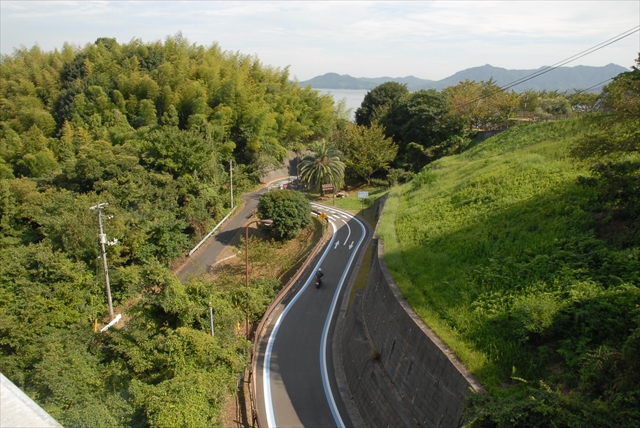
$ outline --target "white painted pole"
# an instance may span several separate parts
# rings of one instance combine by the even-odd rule
[[[233,190],[233,172],[232,160],[230,160],[230,185],[231,203],[231,209],[235,208],[234,207]]]
[[[210,301],[209,304],[210,321],[211,329],[211,335],[214,336],[214,332],[213,309]]]
[[[121,319],[121,314],[117,314],[117,316],[109,323],[100,330],[102,332],[108,331],[107,330]]]

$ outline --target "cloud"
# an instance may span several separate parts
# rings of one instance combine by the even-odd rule
[[[145,41],[162,40],[180,30],[191,43],[209,45],[215,41],[224,49],[258,56],[263,63],[281,67],[291,64],[291,72],[304,80],[327,71],[339,71],[357,76],[393,75],[398,76],[413,74],[424,78],[439,79],[462,69],[487,63],[507,68],[533,68],[556,62],[586,49],[638,24],[640,3],[624,1],[568,1],[564,2],[514,1],[506,2],[460,1],[409,2],[312,1],[308,2],[238,1],[142,1],[60,2],[2,1],[0,5],[1,51],[8,54],[15,47],[37,43],[45,50],[60,48],[65,41],[83,45],[101,37],[114,37],[123,43],[137,37]],[[631,37],[581,60],[584,65],[603,65],[610,62],[628,64],[638,55],[638,37]]]

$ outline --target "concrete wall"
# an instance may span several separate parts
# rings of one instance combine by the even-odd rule
[[[345,320],[342,338],[342,361],[346,383],[351,397],[365,426],[374,427],[424,426],[429,427],[456,427],[461,425],[466,396],[473,390],[481,391],[482,387],[446,346],[415,313],[402,297],[384,262],[382,241],[374,240],[371,271],[365,290],[357,293]]]
[[[505,129],[490,130],[482,131],[478,131],[476,135],[476,139],[484,140],[503,132],[509,128],[503,128]]]
[[[287,157],[278,168],[266,171],[260,178],[263,183],[265,183],[277,178],[289,176],[297,176],[298,174],[297,170],[298,156],[294,151],[288,151]],[[301,153],[300,157],[304,156]]]

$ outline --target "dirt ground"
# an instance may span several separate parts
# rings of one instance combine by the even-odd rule
[[[251,407],[249,404],[249,384],[243,380],[249,375],[247,370],[241,382],[240,380],[235,395],[229,395],[227,398],[222,416],[222,423],[224,428],[249,428],[255,426],[253,422]]]

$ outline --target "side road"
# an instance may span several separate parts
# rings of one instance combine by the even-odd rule
[[[175,272],[181,282],[186,283],[191,276],[198,276],[207,272],[210,267],[214,264],[220,254],[225,248],[241,230],[244,225],[251,216],[257,207],[260,196],[267,191],[270,186],[276,185],[280,182],[288,182],[291,177],[283,177],[270,182],[256,191],[241,196],[244,201],[244,207],[229,218],[212,237],[206,242]]]

